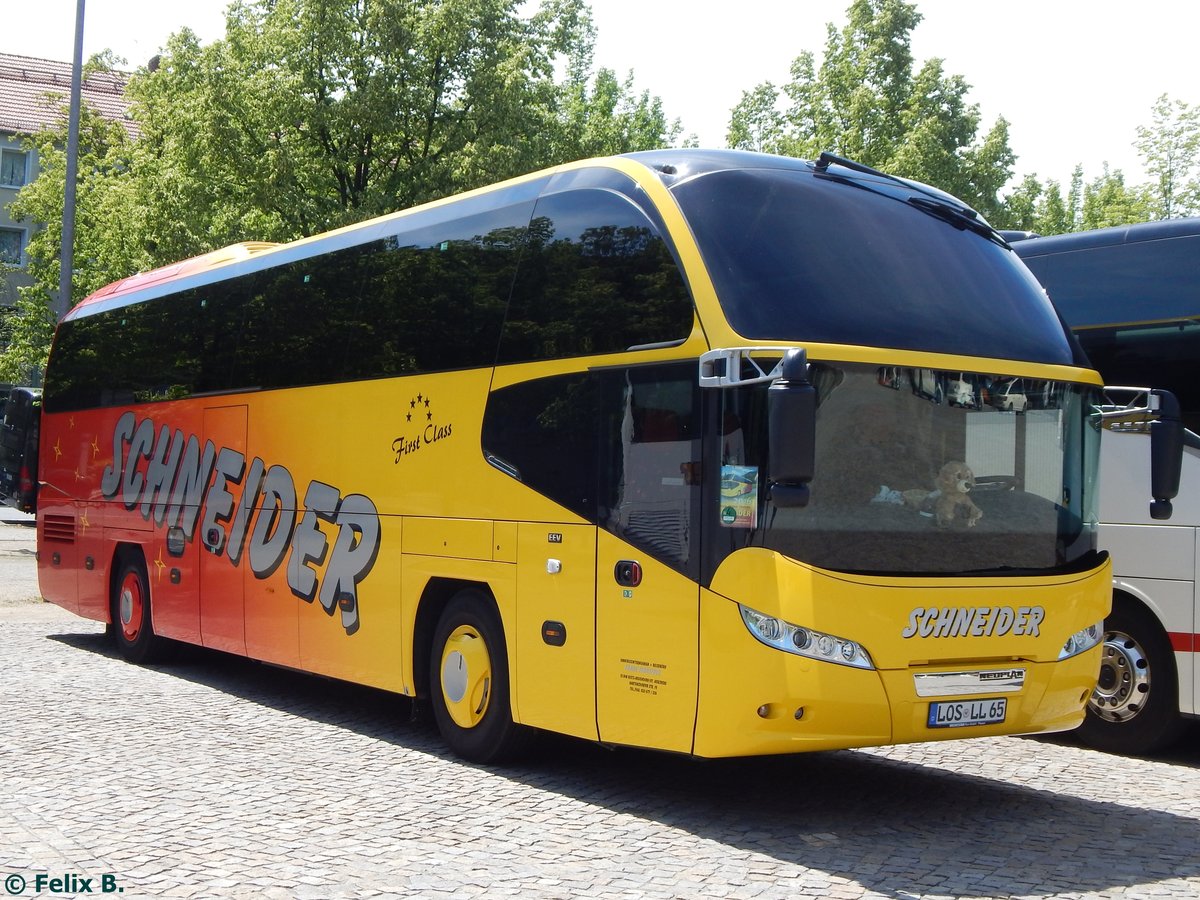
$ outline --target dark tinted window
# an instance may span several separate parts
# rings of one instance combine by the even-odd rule
[[[589,189],[551,195],[538,200],[503,333],[498,362],[506,363],[623,351],[635,346],[683,341],[693,325],[693,308],[688,290],[664,240],[646,215],[627,198],[609,191]]]
[[[1079,339],[1092,364],[1109,385],[1163,388],[1172,391],[1180,401],[1185,427],[1200,433],[1200,354],[1200,323],[1190,320],[1106,328],[1089,328],[1078,332]]]
[[[863,344],[1070,365],[1075,363],[1071,346],[1056,315],[1037,284],[1008,249],[923,211],[895,196],[842,180],[783,170],[761,169],[718,172],[686,180],[673,190],[694,232],[728,320],[738,333],[751,339]]]
[[[699,395],[693,363],[572,374],[527,382],[494,392],[489,399],[483,426],[483,450],[499,468],[580,516],[598,524],[677,569],[691,573],[698,556]]]
[[[207,332],[206,302],[195,292],[187,292],[150,304],[138,304],[62,323],[58,328],[47,371],[43,402],[47,412],[62,410],[188,397],[197,389]]]
[[[597,499],[597,457],[602,429],[598,419],[603,404],[599,396],[601,384],[586,372],[525,382],[493,392],[489,398],[483,423],[482,444],[485,455],[496,465],[526,485],[589,521],[596,521]]]
[[[46,406],[51,411],[185,397],[192,394],[275,388],[492,365],[532,202],[526,202],[252,273],[246,276],[64,322],[58,332],[47,375]]]

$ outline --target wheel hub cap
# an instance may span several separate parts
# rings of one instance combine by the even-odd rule
[[[441,669],[441,686],[448,713],[456,724],[463,728],[473,728],[483,719],[488,707],[492,677],[490,657],[486,644],[476,629],[464,625],[454,630],[447,640],[443,650]]]
[[[123,635],[127,640],[134,641],[140,631],[143,610],[140,586],[134,576],[129,576],[123,584],[118,599],[118,614]]]
[[[1131,636],[1117,632],[1107,632],[1104,639],[1098,683],[1089,701],[1090,710],[1102,719],[1112,722],[1126,721],[1136,715],[1144,706],[1149,696],[1151,685],[1151,674],[1148,660],[1142,647]]]

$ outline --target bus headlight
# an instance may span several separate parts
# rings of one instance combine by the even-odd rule
[[[1084,652],[1094,647],[1102,641],[1104,633],[1104,623],[1101,621],[1077,632],[1067,639],[1058,656],[1058,660],[1064,660]]]
[[[867,651],[855,641],[796,625],[739,604],[743,620],[750,633],[761,642],[773,648],[812,659],[865,669],[874,669],[873,664]]]

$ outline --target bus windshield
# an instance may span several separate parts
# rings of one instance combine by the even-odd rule
[[[1093,566],[1097,515],[1093,477],[1100,442],[1094,389],[1078,385],[980,374],[846,364],[813,364],[812,371],[819,398],[815,473],[807,506],[781,509],[769,502],[765,385],[724,390],[720,449],[720,508],[712,512],[726,553],[743,546],[765,546],[817,567],[840,571],[883,574],[1052,573]]]
[[[762,168],[720,171],[681,182],[673,191],[690,223],[730,325],[744,338],[780,341],[861,345],[865,326],[877,343],[897,348],[1070,365],[1076,364],[1071,344],[1039,284],[1006,247],[921,210],[889,186],[885,193],[869,180],[816,175],[806,171]]]

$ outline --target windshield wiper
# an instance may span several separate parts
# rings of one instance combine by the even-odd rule
[[[923,197],[909,197],[908,203],[962,230],[969,230],[1003,246],[1008,246],[1002,236],[984,221],[980,219],[975,211],[968,208],[960,208],[944,202]]]
[[[830,175],[828,168],[832,164],[857,172],[889,181],[919,195],[904,198],[907,203],[962,230],[969,230],[1002,246],[1008,246],[1004,238],[972,209],[964,204],[960,205],[951,202],[948,196],[915,182],[827,152],[822,152],[815,165],[820,173]],[[861,187],[865,186],[848,178],[845,182]]]

